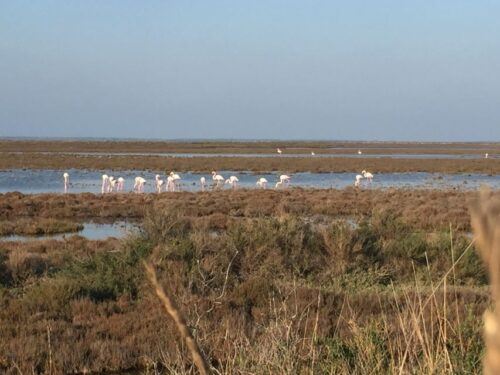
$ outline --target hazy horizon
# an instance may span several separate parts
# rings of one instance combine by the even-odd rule
[[[155,139],[160,140],[293,140],[431,142],[500,142],[500,24],[497,20],[500,3],[483,0],[473,2],[461,0],[420,4],[386,0],[374,3],[326,1],[271,0],[265,3],[156,1],[138,2],[127,0],[73,2],[21,0],[3,3],[0,17],[0,137]]]

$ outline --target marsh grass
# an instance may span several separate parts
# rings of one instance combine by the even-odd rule
[[[35,220],[31,219],[22,218],[17,220],[0,221],[0,236],[19,235],[27,235],[36,236],[52,234],[68,233],[77,232],[83,229],[83,224],[63,220],[59,220],[48,218],[44,218]]]
[[[185,141],[181,142],[171,141],[70,141],[38,140],[34,141],[26,140],[0,140],[0,152],[48,152],[98,152],[111,153],[115,152],[174,153],[275,153],[277,147],[284,149],[288,153],[308,153],[312,148],[318,153],[344,153],[349,152],[356,153],[360,149],[370,153],[434,153],[469,154],[475,152],[481,154],[487,152],[491,154],[500,153],[500,146],[498,142],[480,143],[469,142],[463,143],[459,142],[446,144],[427,142],[410,143],[406,142],[359,142],[337,141],[206,141]]]
[[[484,361],[484,374],[496,374],[500,372],[500,200],[487,190],[483,190],[479,199],[472,208],[472,223],[478,240],[480,253],[485,264],[488,270],[490,281],[490,289],[492,297],[492,307],[484,313],[484,335],[487,349]]]
[[[209,173],[213,170],[244,171],[251,171],[256,173],[283,172],[291,173],[306,172],[327,173],[332,171],[353,173],[365,169],[378,173],[428,172],[433,173],[473,173],[496,174],[500,173],[500,159],[433,159],[422,159],[412,158],[410,154],[407,158],[355,158],[347,157],[313,158],[309,156],[288,158],[270,157],[253,157],[223,156],[209,157],[205,156],[195,157],[169,157],[150,155],[111,155],[104,158],[98,155],[50,154],[23,153],[4,153],[0,159],[0,169],[4,170],[25,168],[38,169],[54,169],[63,170],[72,168],[90,170],[132,170],[163,171],[168,164],[170,170],[182,172],[193,171],[191,172]]]
[[[449,230],[450,222],[454,231],[471,231],[468,209],[469,205],[475,198],[475,193],[452,190],[447,191],[398,189],[378,190],[358,190],[349,188],[341,190],[315,190],[293,189],[285,191],[256,191],[252,190],[207,192],[202,194],[185,192],[169,194],[110,194],[105,196],[92,194],[74,194],[60,195],[56,194],[26,195],[18,193],[0,194],[0,217],[1,221],[30,220],[34,221],[55,218],[59,220],[132,220],[143,219],[146,213],[151,210],[168,214],[177,210],[183,210],[187,216],[196,218],[223,229],[227,226],[227,221],[233,218],[277,217],[283,214],[291,214],[314,222],[322,218],[323,223],[327,225],[339,219],[350,219],[354,222],[370,217],[374,214],[385,214],[399,218],[400,222],[408,224],[412,230],[426,230],[433,233]]]
[[[158,282],[169,296],[174,296],[188,328],[206,356],[211,371],[222,374],[327,373],[381,374],[390,373],[479,373],[483,347],[477,314],[489,304],[485,272],[470,240],[453,228],[432,234],[390,210],[372,210],[356,225],[347,220],[322,220],[318,223],[286,204],[261,213],[255,208],[276,197],[273,193],[245,205],[234,195],[208,195],[203,199],[215,201],[203,207],[191,194],[176,204],[170,200],[157,200],[145,216],[142,234],[124,241],[111,243],[100,251],[82,242],[88,249],[62,260],[59,251],[50,249],[53,245],[42,251],[11,245],[0,250],[0,275],[9,275],[0,294],[0,352],[0,364],[6,372],[48,373],[83,372],[101,373],[131,369],[146,373],[194,373],[186,345],[177,339],[177,327],[166,315],[144,274],[141,260],[146,260],[155,266]],[[50,270],[12,279],[13,265],[9,260],[13,252],[23,250],[44,255]],[[50,329],[50,351],[47,341],[47,325]],[[281,197],[296,196],[288,192]]]

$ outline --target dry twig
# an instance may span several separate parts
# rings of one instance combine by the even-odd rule
[[[148,278],[155,289],[155,292],[165,308],[167,312],[173,319],[182,337],[185,341],[192,355],[194,363],[199,370],[200,374],[205,375],[210,373],[209,368],[203,355],[195,339],[192,335],[186,323],[184,318],[157,280],[156,271],[152,265],[144,262],[145,269],[146,269]]]
[[[500,200],[495,198],[487,189],[481,192],[480,198],[471,209],[472,219],[472,226],[476,236],[480,254],[488,270],[490,281],[490,285],[493,302],[493,309],[485,311],[484,318],[484,332],[486,348],[486,353],[484,359],[484,374],[500,374]]]

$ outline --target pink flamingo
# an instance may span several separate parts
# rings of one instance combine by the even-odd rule
[[[230,178],[225,181],[225,183],[231,185],[231,187],[234,191],[235,188],[236,190],[237,184],[239,181],[239,179],[235,176],[230,176]]]
[[[212,171],[212,178],[216,183],[216,187],[219,188],[224,184],[225,180],[223,176],[219,174],[218,174],[214,171]]]
[[[63,175],[64,183],[64,191],[66,194],[69,188],[69,175],[66,171]]]
[[[172,185],[173,190],[171,191],[177,191],[178,189],[178,184],[180,184],[181,178],[179,175],[172,171],[170,174],[170,176],[172,179],[173,184]]]
[[[164,185],[164,181],[160,179],[160,175],[156,175],[155,177],[156,183],[156,189],[158,194],[161,193],[162,187]]]
[[[290,183],[290,181],[291,177],[287,175],[280,175],[279,180],[279,182],[281,182],[280,186],[287,187]]]
[[[267,179],[266,179],[262,177],[256,182],[256,184],[259,188],[266,189],[267,187],[267,183],[268,183]]]
[[[363,175],[363,177],[367,179],[369,184],[371,184],[373,177],[374,177],[373,174],[364,170],[363,170],[361,174]]]
[[[124,187],[124,181],[125,181],[123,177],[119,177],[117,181],[118,181],[117,186],[117,191],[123,191]]]
[[[144,190],[144,186],[146,182],[146,181],[144,178],[140,177],[136,177],[135,179],[134,188],[133,188],[136,193],[142,193]]]
[[[111,176],[109,177],[108,188],[108,193],[110,193],[114,191],[116,187],[117,181],[118,180],[115,180],[113,176]]]
[[[105,194],[107,192],[108,188],[109,180],[109,176],[105,174],[103,174],[102,177],[102,186],[101,190],[102,194]]]
[[[360,174],[356,175],[355,180],[355,184],[354,182],[355,187],[360,187],[361,181],[364,178],[363,175],[358,175]]]

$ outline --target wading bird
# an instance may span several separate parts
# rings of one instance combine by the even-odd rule
[[[486,159],[490,156],[489,155],[487,152],[485,155],[485,159]]]
[[[225,180],[223,176],[218,174],[214,171],[212,171],[212,177],[213,181],[215,181],[217,189],[224,185]]]
[[[363,175],[358,174],[357,176],[356,174],[355,180],[355,184],[354,182],[355,187],[360,187],[361,182],[364,177],[363,176]]]
[[[315,156],[315,152],[313,151],[311,151],[311,156]]]
[[[167,175],[167,179],[166,190],[170,192],[176,191],[175,190],[175,183],[173,177],[169,175],[168,177]]]
[[[146,184],[146,180],[144,178],[140,177],[137,177],[136,176],[133,190],[137,193],[142,193],[144,190],[144,185]]]
[[[225,181],[225,183],[231,185],[231,188],[236,190],[237,184],[239,181],[239,179],[235,176],[230,176],[230,178]]]
[[[105,174],[103,174],[102,177],[102,186],[101,190],[102,194],[105,194],[107,192],[108,188],[109,180],[109,176]]]
[[[201,191],[205,191],[206,183],[206,179],[203,175],[200,179],[200,181]]]
[[[267,179],[266,179],[262,177],[260,178],[259,178],[257,182],[256,181],[256,185],[260,188],[265,189],[267,188],[267,183],[268,183]]]
[[[113,176],[110,176],[108,182],[108,188],[107,192],[110,193],[115,189],[116,185],[116,181]]]
[[[284,184],[282,181],[278,181],[275,186],[275,190],[276,189],[284,188],[285,185]]]
[[[282,150],[279,148],[277,148],[277,152],[280,156],[282,154]]]
[[[124,181],[125,181],[123,177],[120,177],[116,180],[118,181],[117,186],[117,191],[123,191],[124,189]]]
[[[181,177],[173,171],[170,173],[170,177],[172,177],[173,185],[172,184],[173,190],[174,191],[178,191],[179,186],[181,179]]]
[[[156,189],[158,194],[160,194],[163,186],[164,184],[164,180],[161,180],[160,177],[161,177],[160,175],[156,175],[155,177],[156,185]]]
[[[69,175],[66,171],[63,175],[64,183],[64,192],[66,193],[68,191],[69,187]]]
[[[283,186],[284,187],[288,185],[289,185],[290,181],[290,176],[286,175],[280,175],[279,179],[281,183]]]
[[[367,179],[370,184],[371,184],[373,177],[374,177],[373,174],[364,170],[362,172],[363,177]]]
[[[363,153],[361,152],[363,151],[359,150],[357,151],[358,155],[361,155]]]

